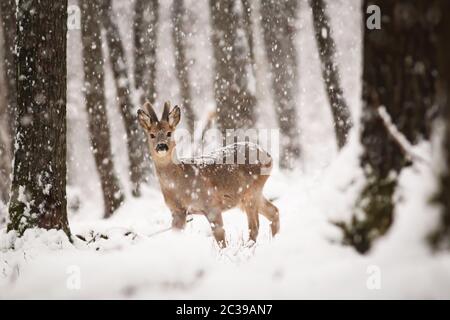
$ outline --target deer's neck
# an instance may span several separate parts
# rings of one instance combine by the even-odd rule
[[[167,178],[173,178],[180,173],[180,168],[177,164],[178,160],[175,148],[173,148],[172,152],[164,157],[159,157],[154,151],[152,156],[154,160],[155,168],[158,177],[161,185],[163,185],[164,181],[167,181]]]

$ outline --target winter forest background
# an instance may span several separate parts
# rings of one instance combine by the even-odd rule
[[[450,298],[450,205],[449,201],[450,101],[449,1],[365,0],[164,0],[90,0],[48,1],[18,0],[1,0],[0,13],[0,298],[318,298]],[[280,209],[281,233],[272,238],[268,221],[263,216],[257,243],[248,240],[247,218],[238,208],[223,214],[228,246],[219,249],[204,216],[193,216],[182,233],[171,230],[171,216],[159,188],[143,131],[138,124],[135,112],[147,100],[151,101],[159,115],[166,100],[182,107],[181,127],[192,133],[198,141],[207,128],[252,128],[277,130],[280,138],[274,168],[263,192]],[[207,143],[207,151],[219,146]],[[188,143],[180,138],[178,146]]]

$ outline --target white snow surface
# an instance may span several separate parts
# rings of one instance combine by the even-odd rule
[[[348,204],[337,197],[329,197],[329,193],[346,198],[352,191],[337,192],[342,187],[329,181],[331,176],[339,176],[339,167],[330,166],[322,175],[309,175],[297,172],[288,176],[279,172],[269,179],[265,194],[274,199],[281,212],[281,233],[275,239],[270,236],[268,222],[263,217],[259,239],[254,246],[247,242],[246,216],[237,209],[223,214],[229,246],[222,250],[216,246],[205,218],[197,215],[183,232],[169,231],[157,233],[170,225],[170,215],[158,190],[147,188],[142,198],[128,201],[109,221],[91,217],[89,209],[71,217],[72,233],[83,235],[88,242],[78,240],[71,244],[62,231],[27,230],[24,237],[17,239],[13,233],[0,232],[0,298],[52,298],[175,299],[241,299],[352,298],[387,299],[450,298],[450,254],[432,254],[423,239],[435,224],[438,210],[429,205],[428,200],[434,189],[431,169],[427,167],[412,167],[402,172],[397,194],[398,204],[393,225],[387,236],[378,241],[368,255],[359,255],[352,248],[339,245],[339,231],[330,222],[328,213],[349,210]],[[370,284],[375,269],[379,276],[379,287],[373,288]],[[107,235],[108,239],[99,238],[99,234]]]

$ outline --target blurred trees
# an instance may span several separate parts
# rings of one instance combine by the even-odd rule
[[[156,74],[157,54],[159,15],[159,0],[136,0],[134,4],[134,18],[133,22],[134,42],[134,66],[133,71],[135,88],[139,96],[139,101],[142,106],[147,100],[154,104],[157,95],[156,88]],[[151,169],[152,165],[150,154],[148,150],[147,136],[144,134],[142,138],[145,162],[142,165],[142,176],[145,177],[154,173]]]
[[[217,107],[216,117],[219,129],[225,132],[226,129],[247,128],[253,127],[255,123],[255,81],[250,52],[250,46],[246,32],[243,6],[241,0],[209,0],[212,30],[212,40],[215,63],[214,90]]]
[[[15,230],[21,234],[28,228],[62,229],[70,236],[70,232],[67,218],[66,189],[66,47],[67,25],[67,1],[31,1],[18,0],[17,17],[20,28],[17,28],[17,79],[17,134],[15,138],[15,154],[14,169],[9,210],[10,218],[8,230]]]
[[[140,196],[140,184],[146,179],[143,173],[144,165],[143,146],[144,136],[138,125],[136,114],[130,96],[130,86],[124,49],[117,23],[116,23],[111,0],[102,0],[102,4],[99,11],[106,36],[112,68],[116,90],[117,98],[127,137],[127,141],[129,165],[129,173],[132,186],[132,193],[136,196]]]
[[[252,7],[251,0],[240,0],[242,1],[243,11],[243,23],[247,40],[247,41],[249,48],[249,54],[251,63],[254,67],[255,62],[254,49],[254,39],[252,26],[253,26],[252,18],[252,14],[253,10]]]
[[[444,126],[444,135],[442,140],[443,144],[443,163],[445,167],[441,173],[439,181],[439,189],[433,201],[440,205],[442,211],[438,227],[434,230],[430,236],[430,240],[431,244],[434,249],[450,249],[450,63],[449,59],[450,55],[450,20],[443,14],[450,12],[450,1],[441,1],[439,8],[441,13],[438,24],[436,41],[437,49],[438,72],[437,83],[437,104],[440,109],[440,113],[441,121]]]
[[[4,66],[6,74],[6,82],[7,86],[6,89],[7,104],[8,102],[7,112],[11,121],[9,121],[9,126],[10,136],[14,138],[15,116],[17,102],[16,70],[14,53],[15,51],[16,23],[16,0],[2,0],[0,3],[0,13],[2,17],[4,44]]]
[[[10,134],[9,128],[10,123],[8,111],[7,92],[8,92],[4,59],[5,50],[4,49],[2,18],[0,14],[0,222],[5,216],[2,210],[1,203],[6,204],[8,200],[11,168],[11,140],[12,136]]]
[[[194,131],[195,114],[193,110],[189,77],[189,63],[186,52],[186,21],[185,23],[186,15],[186,10],[184,4],[184,0],[173,0],[171,11],[172,17],[172,34],[175,50],[175,64],[182,100],[182,107],[183,107],[188,129],[192,134]]]
[[[104,205],[104,213],[105,217],[109,217],[121,204],[124,198],[118,179],[115,172],[114,163],[111,148],[110,132],[106,110],[106,104],[104,82],[104,60],[102,50],[101,23],[98,16],[101,11],[101,3],[88,0],[80,0],[82,25],[83,66],[84,72],[84,88],[89,125],[90,140],[94,157],[102,188]]]
[[[322,75],[328,99],[331,109],[336,136],[339,149],[345,145],[352,125],[350,110],[343,95],[343,91],[340,82],[338,66],[335,62],[335,54],[336,46],[331,32],[330,23],[324,0],[309,0],[313,15],[313,23],[315,36],[321,62]]]
[[[357,201],[354,215],[349,224],[339,223],[344,231],[344,241],[363,253],[369,250],[373,241],[388,230],[394,218],[394,206],[393,195],[397,185],[398,175],[401,169],[410,163],[410,157],[400,145],[395,137],[389,133],[379,113],[379,108],[383,106],[400,132],[413,144],[429,137],[430,112],[433,106],[435,95],[436,43],[432,40],[436,38],[435,30],[436,6],[443,3],[424,0],[413,1],[399,0],[366,0],[363,6],[364,12],[368,5],[375,4],[381,8],[382,18],[382,26],[380,30],[364,29],[363,106],[361,141],[363,148],[361,163],[366,179],[366,183]]]
[[[9,197],[12,151],[12,141],[14,137],[15,126],[16,94],[16,74],[14,52],[14,41],[16,34],[16,18],[15,14],[16,8],[16,2],[13,0],[5,0],[0,3],[0,60],[0,132],[0,202],[7,203]]]
[[[272,86],[281,139],[280,152],[280,165],[284,168],[292,168],[294,164],[293,162],[300,157],[300,151],[299,130],[297,120],[297,110],[295,100],[295,94],[297,87],[297,53],[294,42],[296,14],[298,7],[297,1],[287,0],[276,1],[268,0],[262,0],[260,4],[263,32],[263,38],[272,76]]]
[[[135,86],[140,92],[140,101],[142,105],[148,99],[153,105],[156,97],[156,68],[157,58],[156,54],[159,13],[159,0],[136,0],[134,11],[134,21],[133,25],[134,33],[134,66]]]

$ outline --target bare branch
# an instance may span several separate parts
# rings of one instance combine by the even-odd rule
[[[384,106],[380,106],[377,110],[378,114],[382,120],[384,125],[391,136],[401,149],[404,154],[407,158],[409,160],[423,163],[429,166],[431,165],[430,160],[423,157],[414,152],[413,146],[409,140],[400,132],[396,126],[392,121],[391,117]]]

